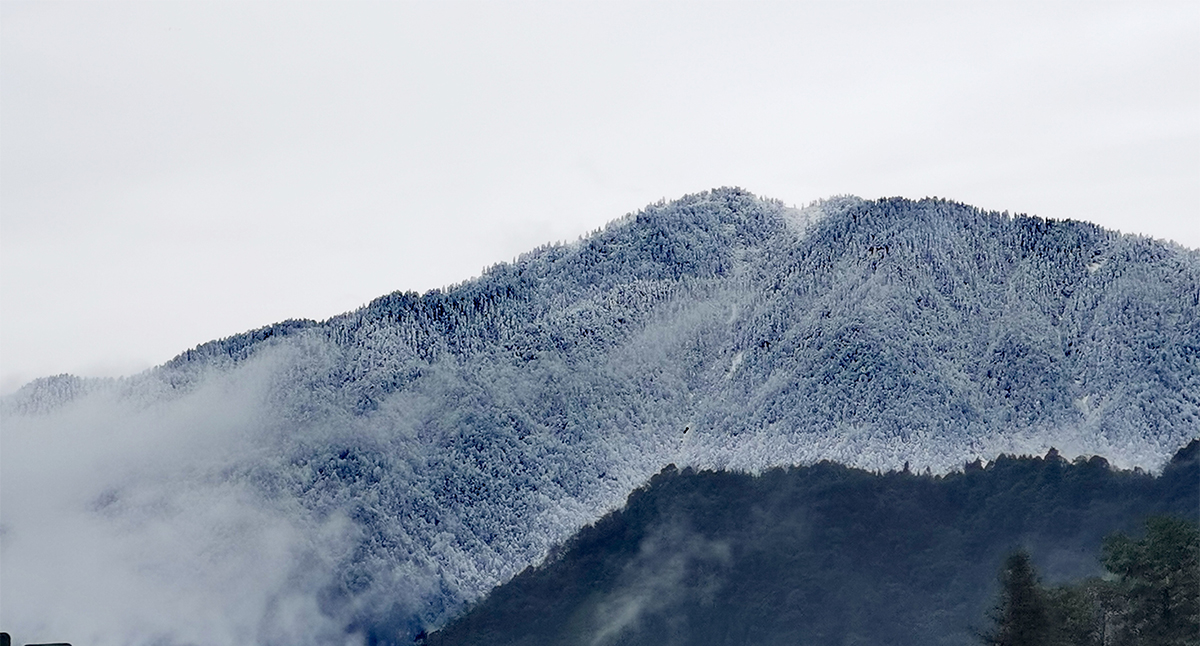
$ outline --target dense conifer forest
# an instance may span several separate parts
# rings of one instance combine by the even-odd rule
[[[918,645],[987,643],[1009,645],[1190,644],[1200,630],[1196,527],[1200,514],[1200,441],[1194,441],[1176,455],[1157,477],[1138,470],[1117,470],[1099,457],[1068,462],[1053,452],[1038,458],[1005,456],[937,477],[902,471],[874,473],[829,463],[791,469],[772,469],[756,475],[668,468],[631,495],[625,507],[581,531],[541,566],[528,569],[493,592],[460,619],[428,638],[427,644],[659,644],[873,644]],[[1164,579],[1174,577],[1168,611],[1154,605],[1162,600]],[[1030,641],[1018,633],[1032,622],[1038,639]],[[1163,636],[1170,630],[1191,640]]]

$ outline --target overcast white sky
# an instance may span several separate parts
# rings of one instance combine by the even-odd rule
[[[944,196],[984,208],[1082,220],[1200,247],[1200,2],[1041,2],[642,2],[188,3],[0,3],[0,393],[48,374],[119,375],[149,367],[199,343],[291,317],[325,319],[397,289],[423,290],[461,281],[544,242],[575,238],[649,202],[729,184],[798,205],[834,194]]]

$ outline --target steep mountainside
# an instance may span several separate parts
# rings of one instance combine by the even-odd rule
[[[3,402],[4,619],[89,631],[95,644],[210,641],[215,631],[235,641],[329,643],[348,634],[401,643],[540,558],[554,544],[614,507],[665,464],[753,470],[828,459],[868,469],[950,467],[1007,453],[1104,454],[1118,465],[1154,468],[1200,430],[1200,253],[1084,224],[991,213],[943,200],[836,198],[798,211],[732,188],[649,206],[576,243],[541,248],[461,285],[420,295],[396,292],[327,322],[289,321],[203,345],[135,378],[103,381],[58,377],[36,381]],[[131,595],[110,598],[102,629],[75,618],[88,590],[40,599],[14,591],[50,573],[72,583],[81,569],[126,585]],[[81,554],[73,568],[54,559],[51,548]]]

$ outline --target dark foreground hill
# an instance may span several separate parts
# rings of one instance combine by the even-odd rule
[[[1136,532],[1146,517],[1160,513],[1200,522],[1200,441],[1192,441],[1156,478],[1142,472],[1112,470],[1101,457],[1069,463],[1053,453],[1044,458],[1001,457],[984,468],[969,464],[964,472],[931,477],[896,471],[880,475],[828,463],[792,469],[772,469],[759,476],[668,468],[631,495],[625,507],[581,531],[546,563],[495,589],[466,615],[428,638],[429,645],[765,645],[884,644],[923,646],[976,644],[996,595],[996,574],[1009,551],[1027,549],[1052,583],[1098,575],[1101,538],[1112,531]]]
[[[615,507],[666,465],[750,471],[829,460],[861,468],[947,471],[972,460],[1010,454],[1106,455],[1116,466],[1156,469],[1200,428],[1200,253],[1169,244],[1110,232],[1093,225],[990,212],[944,200],[836,198],[797,211],[738,189],[720,189],[646,207],[575,243],[543,247],[445,291],[397,292],[327,321],[288,321],[196,347],[151,371],[123,380],[42,379],[0,402],[4,622],[15,633],[55,627],[43,642],[87,634],[91,644],[336,643],[349,639],[403,644],[543,557],[551,547]]]

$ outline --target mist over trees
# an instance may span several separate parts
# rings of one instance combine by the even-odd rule
[[[1152,636],[1148,625],[1165,634],[1194,636],[1197,589],[1195,526],[1200,519],[1200,441],[1192,441],[1156,478],[1143,472],[1114,470],[1100,457],[1069,462],[1052,453],[1042,458],[1004,456],[985,466],[937,476],[900,471],[877,474],[824,462],[808,467],[769,470],[758,476],[668,468],[634,493],[623,508],[579,532],[542,565],[528,569],[495,590],[462,617],[426,639],[428,644],[873,644],[918,645],[986,643],[1008,646],[1075,644],[1175,644]],[[1103,617],[1108,621],[1108,642],[1082,641]],[[1134,641],[1112,641],[1137,630]],[[1119,578],[1102,581],[1103,567]],[[1136,540],[1113,532],[1147,535]]]
[[[1117,466],[1156,470],[1200,425],[1200,257],[1196,252],[1083,224],[990,212],[945,200],[835,198],[799,210],[734,189],[720,189],[650,206],[574,243],[545,246],[459,285],[424,293],[396,292],[326,321],[287,321],[196,347],[158,368],[125,380],[88,380],[62,376],[38,380],[2,401],[5,590],[38,586],[38,570],[70,582],[82,578],[119,580],[134,593],[110,597],[104,625],[140,626],[107,642],[204,641],[210,625],[237,636],[288,633],[294,643],[323,643],[348,631],[370,642],[397,643],[438,625],[622,502],[666,464],[750,472],[829,459],[868,470],[947,471],[1006,454],[1104,455]],[[89,595],[46,593],[46,603],[5,595],[7,617],[74,625]],[[60,549],[85,561],[71,566],[43,554],[38,539],[47,509],[61,509]],[[211,622],[191,622],[170,607],[195,607]],[[223,604],[226,589],[243,590],[237,613]],[[267,562],[252,547],[264,544],[281,556]],[[79,476],[47,480],[44,475],[66,470]],[[178,567],[181,552],[198,565]]]
[[[1000,601],[993,614],[994,627],[983,635],[983,643],[994,646],[1106,646],[1110,645],[1185,646],[1200,643],[1200,530],[1195,521],[1156,515],[1146,520],[1143,539],[1135,539],[1118,531],[1104,540],[1102,561],[1107,571],[1105,577],[1094,577],[1080,583],[1060,585],[1050,589],[1043,588],[1028,553],[1018,551],[1009,556],[1001,572]]]

